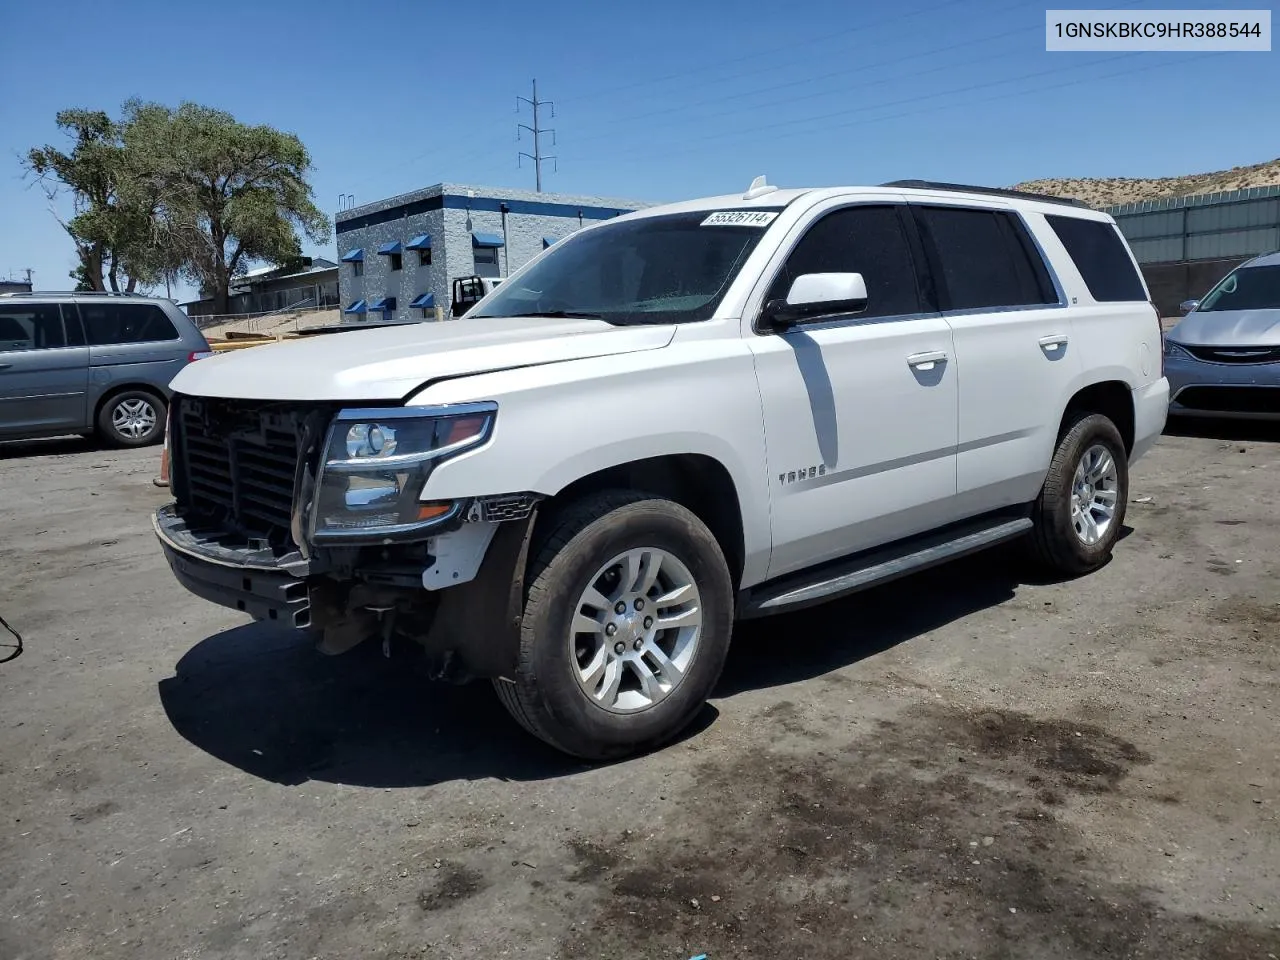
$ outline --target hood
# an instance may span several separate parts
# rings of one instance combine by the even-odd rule
[[[1280,309],[1190,312],[1166,334],[1170,340],[1184,344],[1210,346],[1280,346]]]
[[[187,395],[268,400],[392,400],[406,397],[432,380],[498,370],[662,348],[671,342],[676,329],[671,325],[618,327],[599,320],[522,317],[428,321],[374,329],[321,334],[224,353],[188,364],[172,381],[171,388]]]

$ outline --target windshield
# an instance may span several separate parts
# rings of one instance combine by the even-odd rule
[[[1280,265],[1269,265],[1238,269],[1229,275],[1203,299],[1196,312],[1280,309]]]
[[[725,215],[707,225],[709,212],[657,216],[616,223],[568,237],[555,245],[541,260],[515,278],[508,279],[474,317],[553,316],[589,316],[617,324],[664,324],[700,321],[711,317],[748,254],[752,251],[776,213],[753,208],[757,225],[725,224]]]

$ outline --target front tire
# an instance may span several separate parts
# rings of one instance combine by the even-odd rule
[[[589,496],[561,513],[529,568],[527,594],[521,622],[519,660],[514,676],[493,681],[503,705],[526,730],[563,752],[588,760],[606,760],[653,749],[675,738],[703,707],[720,675],[728,651],[733,620],[733,590],[729,571],[718,542],[697,516],[674,502],[639,493],[618,491]]]
[[[1051,571],[1073,577],[1094,571],[1108,562],[1123,525],[1128,497],[1128,454],[1122,438],[1113,421],[1101,414],[1081,412],[1069,422],[1060,439],[1040,495],[1033,507],[1031,543],[1035,557]]]
[[[163,438],[167,408],[163,400],[154,394],[143,390],[128,390],[110,398],[103,406],[99,413],[98,420],[99,436],[115,447],[142,447],[160,442]]]

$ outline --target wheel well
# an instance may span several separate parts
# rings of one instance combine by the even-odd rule
[[[92,423],[96,426],[98,419],[106,405],[113,399],[123,393],[131,391],[145,392],[168,406],[168,401],[163,392],[148,384],[142,383],[128,383],[113,386],[102,394],[96,405],[93,416]]]
[[[586,495],[605,489],[626,489],[642,491],[676,502],[692,512],[704,522],[715,537],[723,552],[736,588],[740,579],[745,559],[744,533],[737,490],[727,469],[713,457],[697,454],[680,454],[644,459],[614,466],[575,480],[547,501],[547,507],[541,511],[538,525],[542,526],[558,505],[571,503]],[[535,540],[540,538],[535,529]]]
[[[1127,452],[1132,452],[1135,432],[1135,417],[1132,393],[1127,385],[1119,381],[1107,381],[1090,385],[1077,392],[1068,404],[1061,423],[1059,435],[1065,432],[1068,423],[1075,414],[1082,412],[1105,414],[1115,424],[1121,435]]]

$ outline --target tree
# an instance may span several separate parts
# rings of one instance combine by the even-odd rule
[[[29,150],[22,166],[45,187],[53,213],[76,244],[79,266],[72,277],[90,290],[131,290],[183,275],[214,296],[216,312],[227,312],[230,283],[256,261],[288,265],[302,255],[297,229],[316,243],[329,240],[330,223],[314,202],[309,180],[311,158],[298,137],[265,125],[244,125],[225,112],[186,102],[175,109],[134,99],[125,102],[119,122],[100,111],[74,109],[58,112],[57,124],[73,141],[69,152],[50,145]],[[71,193],[73,216],[65,221],[52,204],[61,192]]]
[[[81,264],[67,274],[75,283],[72,290],[76,292],[84,292],[96,290],[83,264]]]
[[[316,243],[329,240],[330,221],[316,205],[307,178],[312,166],[310,156],[299,138],[266,125],[246,126],[226,112],[184,102],[175,111],[158,104],[134,104],[123,138],[129,154],[153,158],[146,191],[157,200],[156,221],[165,246],[176,251],[184,273],[214,297],[216,314],[228,312],[230,282],[253,262],[290,263],[302,255],[297,230]]]
[[[133,290],[139,281],[147,280],[157,253],[149,226],[150,217],[145,202],[145,194],[130,181],[137,169],[126,155],[121,126],[104,112],[70,108],[57,113],[56,124],[74,140],[70,153],[51,145],[30,149],[22,166],[43,185],[53,213],[75,244],[79,262],[76,279],[90,290],[121,289]],[[53,205],[59,194],[65,191],[71,192],[73,217],[64,220]]]

